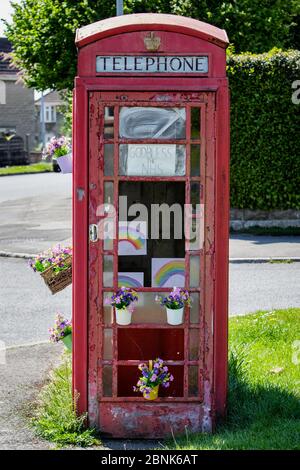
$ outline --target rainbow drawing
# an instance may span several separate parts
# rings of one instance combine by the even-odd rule
[[[147,255],[146,230],[146,222],[119,222],[119,246],[118,253],[120,256],[139,255]]]
[[[152,258],[152,287],[184,287],[185,283],[185,258]]]
[[[119,272],[118,275],[118,286],[121,287],[127,287],[136,288],[143,287],[144,281],[144,273],[140,272]]]

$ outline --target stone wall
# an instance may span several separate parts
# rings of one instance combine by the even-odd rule
[[[288,210],[266,211],[256,210],[256,211],[245,209],[236,209],[232,208],[230,212],[230,227],[234,230],[238,230],[255,226],[266,227],[280,227],[284,228],[289,227],[300,227],[300,211],[294,210]]]

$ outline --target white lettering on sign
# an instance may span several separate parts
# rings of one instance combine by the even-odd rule
[[[96,72],[100,73],[104,72],[109,73],[182,73],[204,74],[208,73],[208,56],[96,56]]]
[[[127,166],[127,170],[126,174],[129,176],[170,176],[175,175],[176,165],[176,145],[172,144],[129,144],[128,147]]]

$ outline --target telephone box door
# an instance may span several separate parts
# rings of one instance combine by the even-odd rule
[[[89,345],[88,398],[90,423],[100,428],[102,433],[114,437],[157,437],[184,431],[186,427],[191,431],[211,430],[213,418],[213,341],[214,269],[214,195],[215,141],[214,128],[215,92],[89,92],[89,222],[91,230],[95,230],[89,241],[89,308],[88,317]],[[158,399],[152,402],[133,390],[140,374],[138,365],[159,358],[164,360],[174,378],[168,388],[160,388]],[[121,286],[134,288],[140,296],[129,324],[119,325],[113,308],[105,300]],[[191,306],[185,308],[182,323],[175,325],[170,324],[166,311],[155,299],[166,294],[175,286],[187,289],[191,296]]]

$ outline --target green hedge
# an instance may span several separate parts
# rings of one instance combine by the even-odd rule
[[[300,51],[290,51],[286,52],[274,51],[267,54],[253,55],[249,54],[235,55],[228,55],[228,74],[231,93],[231,207],[266,210],[279,209],[300,209],[300,105],[292,104],[292,83],[296,80],[300,80]]]

